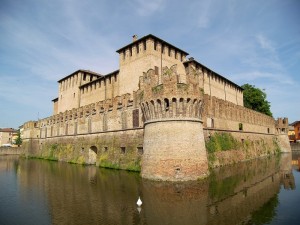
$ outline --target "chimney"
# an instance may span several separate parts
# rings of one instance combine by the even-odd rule
[[[138,37],[136,34],[132,36],[133,38],[133,42],[137,41]]]

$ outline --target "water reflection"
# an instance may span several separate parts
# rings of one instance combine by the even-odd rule
[[[296,188],[294,177],[292,171],[291,154],[285,154],[280,157],[267,158],[241,163],[231,166],[223,167],[213,171],[208,179],[196,182],[180,183],[165,183],[142,180],[137,173],[96,168],[91,166],[83,167],[77,165],[39,160],[30,160],[5,157],[0,158],[0,173],[10,170],[16,173],[20,201],[28,196],[28,190],[34,191],[35,195],[30,197],[35,201],[40,202],[37,206],[43,205],[48,215],[43,217],[44,224],[264,224],[270,222],[276,215],[276,208],[278,204],[278,195],[281,185],[285,188],[292,190]],[[136,205],[137,197],[141,196],[143,204],[139,210]],[[23,221],[23,224],[30,224],[29,222]]]

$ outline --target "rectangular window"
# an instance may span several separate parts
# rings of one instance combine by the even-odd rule
[[[86,74],[84,73],[83,78],[84,82],[86,79]]]
[[[143,147],[137,147],[137,150],[138,154],[142,155],[143,153]]]
[[[156,65],[155,67],[155,74],[158,75],[159,75],[159,69]]]
[[[241,123],[239,123],[239,130],[242,131],[243,129],[243,124]]]
[[[124,147],[120,147],[121,153],[124,154],[125,154],[126,150],[126,148]]]
[[[139,109],[135,109],[134,111],[133,109],[133,115],[132,113],[133,117],[133,127],[139,127]]]

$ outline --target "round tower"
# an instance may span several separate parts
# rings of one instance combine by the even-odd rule
[[[199,85],[199,75],[195,74],[191,76],[187,76],[187,83],[178,83],[178,75],[176,71],[176,64],[169,69],[164,67],[161,77],[151,69],[141,77],[139,94],[141,99],[141,108],[145,119],[143,152],[141,168],[141,176],[148,179],[172,181],[181,181],[194,180],[208,176],[208,164],[205,146],[201,116],[202,108],[203,92]]]

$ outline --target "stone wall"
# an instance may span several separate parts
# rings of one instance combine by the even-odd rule
[[[25,143],[24,148],[29,149],[25,155],[52,160],[62,161],[81,164],[95,164],[101,167],[140,171],[140,161],[143,150],[143,129],[136,129],[134,130],[128,130],[113,132],[107,132],[87,135],[85,134],[74,136],[65,136],[42,139],[34,140]]]
[[[19,155],[23,152],[22,151],[20,147],[2,147],[1,145],[0,150],[0,155]]]

